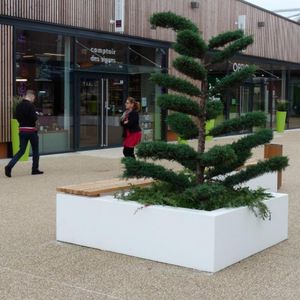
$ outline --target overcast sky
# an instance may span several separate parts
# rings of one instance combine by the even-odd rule
[[[246,0],[246,1],[254,4],[265,8],[271,10],[281,9],[294,8],[299,8],[300,10],[300,1],[298,0],[256,0]]]
[[[265,8],[271,10],[283,9],[294,8],[299,8],[300,10],[300,1],[298,0],[256,0],[246,0],[246,1],[251,3]]]
[[[298,11],[293,12],[289,12],[279,13],[282,15],[286,17],[287,17],[295,15],[300,12],[300,0],[252,0],[246,0],[246,1],[256,5],[272,11],[282,9],[299,9]]]

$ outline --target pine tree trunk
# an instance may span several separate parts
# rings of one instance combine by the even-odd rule
[[[204,97],[200,97],[199,102],[200,107],[203,112],[203,116],[199,118],[199,126],[198,145],[198,153],[204,153],[205,149],[205,124],[206,120],[205,115],[206,115],[205,106],[206,98]],[[201,166],[200,162],[198,162],[197,165],[197,172],[196,170],[197,176],[197,183],[199,184],[203,184],[204,180],[204,175],[205,167]],[[207,89],[207,84],[206,82],[202,82],[202,91],[206,91]]]

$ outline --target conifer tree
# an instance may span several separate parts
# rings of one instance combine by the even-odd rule
[[[160,141],[147,142],[139,145],[137,149],[138,160],[127,158],[122,160],[125,166],[124,177],[153,178],[159,183],[147,189],[133,189],[126,198],[149,204],[163,204],[211,210],[220,207],[247,205],[252,208],[257,208],[262,217],[266,217],[268,213],[266,206],[261,202],[268,196],[263,190],[251,191],[240,186],[246,181],[268,172],[280,171],[288,165],[288,159],[284,157],[275,157],[244,168],[241,168],[250,157],[252,148],[262,145],[271,141],[273,137],[272,130],[264,128],[252,134],[246,135],[239,140],[229,145],[215,146],[205,152],[205,121],[215,118],[223,112],[223,105],[221,101],[212,100],[215,96],[241,84],[255,73],[256,66],[247,66],[240,70],[225,76],[209,88],[208,81],[208,70],[215,65],[226,61],[253,43],[253,37],[245,35],[243,31],[239,30],[222,33],[206,42],[202,37],[197,26],[189,20],[170,12],[152,14],[150,21],[153,26],[173,29],[176,33],[176,41],[172,47],[179,55],[172,63],[173,67],[185,76],[185,79],[164,73],[153,73],[151,79],[154,83],[175,93],[164,94],[157,97],[158,104],[162,109],[173,111],[167,118],[167,122],[171,129],[182,139],[198,139],[198,146],[196,150],[185,144],[172,144]],[[254,127],[265,127],[266,117],[263,112],[252,112],[238,118],[226,120],[211,130],[207,135],[216,136],[248,130]],[[184,167],[180,173],[148,161],[147,158],[154,161],[164,159],[177,162]]]

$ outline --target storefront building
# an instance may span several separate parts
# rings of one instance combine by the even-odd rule
[[[51,153],[119,146],[122,142],[122,131],[119,120],[124,108],[124,102],[128,95],[140,100],[142,108],[140,115],[144,140],[161,139],[161,115],[159,109],[154,101],[160,92],[149,79],[150,73],[162,70],[159,66],[164,64],[166,60],[166,47],[163,43],[148,41],[123,41],[119,37],[102,35],[98,39],[97,35],[86,32],[82,35],[72,35],[72,31],[65,34],[51,32],[31,30],[24,30],[25,23],[22,27],[15,26],[15,47],[16,51],[15,80],[15,95],[22,97],[28,88],[37,91],[36,107],[40,115],[38,123],[41,153]]]
[[[41,114],[38,125],[41,153],[54,153],[120,146],[122,141],[119,119],[124,107],[125,98],[130,95],[142,103],[141,124],[144,140],[159,140],[167,138],[167,130],[164,119],[165,115],[157,105],[156,99],[159,94],[165,91],[151,83],[149,77],[152,72],[165,72],[176,73],[170,63],[175,55],[170,47],[175,35],[169,30],[151,28],[148,21],[151,14],[157,11],[171,11],[189,18],[199,26],[206,40],[223,31],[241,28],[248,34],[253,34],[255,44],[238,56],[210,71],[209,79],[211,84],[221,76],[237,70],[248,64],[256,64],[259,68],[257,74],[238,88],[219,96],[225,105],[224,114],[219,119],[232,118],[250,111],[264,111],[268,116],[268,127],[275,128],[276,99],[287,99],[289,103],[287,128],[300,128],[300,53],[297,49],[300,42],[300,25],[239,0],[203,0],[199,1],[177,0],[45,0],[2,0],[0,4],[0,55],[1,59],[0,72],[1,76],[0,95],[0,157],[8,157],[11,139],[10,124],[14,99],[23,96],[27,89],[34,89],[37,94],[36,108]]]

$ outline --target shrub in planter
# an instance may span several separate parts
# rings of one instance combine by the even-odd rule
[[[263,201],[270,196],[264,190],[260,189],[253,191],[240,185],[267,172],[280,171],[288,165],[288,159],[284,157],[274,157],[239,170],[251,156],[251,149],[269,142],[274,138],[270,129],[263,129],[243,137],[239,140],[228,145],[221,146],[217,145],[205,152],[205,146],[206,136],[217,136],[241,131],[250,130],[255,126],[264,128],[266,121],[265,113],[259,112],[249,113],[239,118],[224,121],[206,132],[206,122],[219,116],[223,110],[222,101],[210,101],[217,95],[224,92],[228,89],[239,85],[256,72],[256,66],[248,66],[236,72],[226,75],[209,88],[207,76],[208,70],[218,64],[226,61],[245,48],[253,42],[253,38],[244,34],[241,30],[223,33],[212,38],[207,44],[203,39],[196,25],[184,18],[170,12],[154,14],[151,18],[151,25],[158,27],[171,28],[178,34],[173,48],[179,55],[171,64],[188,79],[179,78],[168,74],[156,73],[151,75],[151,80],[155,83],[176,92],[176,94],[162,94],[157,100],[161,108],[174,111],[166,120],[172,131],[176,132],[181,139],[198,139],[198,146],[196,150],[186,144],[170,144],[158,141],[143,143],[138,146],[137,151],[138,160],[128,158],[122,159],[125,166],[124,177],[147,178],[154,178],[157,182],[148,188],[138,189],[133,189],[126,195],[121,196],[127,200],[133,200],[148,205],[157,204],[205,210],[213,210],[223,207],[230,207],[247,206],[264,218],[268,217],[269,211]],[[176,162],[182,165],[182,170],[177,172],[151,162],[162,159]]]
[[[276,131],[280,133],[284,132],[286,120],[286,118],[288,107],[288,101],[284,100],[279,100],[277,101],[276,122]]]
[[[13,117],[11,120],[11,134],[12,148],[12,152],[14,156],[17,152],[18,152],[20,147],[19,128],[19,123],[15,116],[16,107],[20,100],[19,97],[14,97],[13,102]],[[27,161],[29,157],[29,153],[30,147],[29,142],[26,149],[26,150],[24,154],[20,159],[20,161]]]

